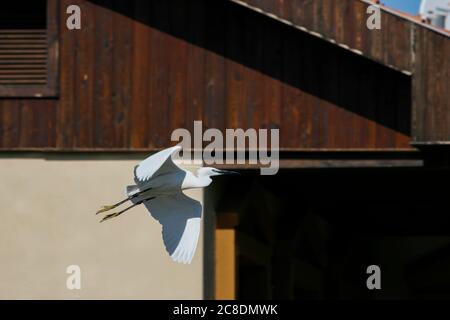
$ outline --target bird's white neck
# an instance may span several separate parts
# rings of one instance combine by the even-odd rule
[[[197,182],[199,185],[199,187],[205,187],[212,183],[212,179],[208,176],[204,176],[200,175],[201,176],[196,176]]]
[[[198,183],[199,183],[204,187],[208,186],[212,181],[211,177],[211,173],[208,169],[207,171],[208,168],[201,168],[197,170],[196,175],[197,180],[198,178]]]
[[[200,188],[208,186],[212,181],[212,179],[208,176],[200,174],[194,174],[188,171],[187,174],[186,178],[184,179],[182,189]]]

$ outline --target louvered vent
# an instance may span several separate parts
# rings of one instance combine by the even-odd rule
[[[27,85],[46,84],[47,80],[47,41],[46,18],[46,1],[37,0],[26,2],[17,1],[6,1],[1,4],[2,8],[0,12],[0,85]]]

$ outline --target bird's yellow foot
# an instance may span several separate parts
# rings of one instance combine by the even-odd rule
[[[101,209],[96,212],[96,215],[110,210],[115,208],[117,206],[111,205],[104,205],[106,206],[102,206]]]
[[[118,212],[116,213],[114,213],[106,215],[100,222],[102,222],[110,219],[116,217],[122,213]]]

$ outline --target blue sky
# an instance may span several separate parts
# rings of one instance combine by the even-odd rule
[[[382,0],[381,3],[383,3],[387,6],[389,6],[396,9],[401,10],[414,15],[418,14],[420,4],[420,0]]]

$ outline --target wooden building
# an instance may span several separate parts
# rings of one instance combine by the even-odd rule
[[[172,145],[170,134],[177,128],[192,129],[194,120],[202,120],[205,128],[280,129],[280,174],[272,177],[259,177],[250,165],[230,166],[243,171],[239,188],[232,187],[233,181],[223,180],[205,193],[205,229],[200,270],[204,284],[198,297],[213,298],[373,297],[365,287],[367,265],[380,263],[388,269],[383,297],[418,297],[436,294],[425,273],[436,267],[433,261],[450,261],[450,239],[444,235],[450,223],[438,210],[445,193],[434,181],[447,176],[448,155],[447,149],[450,139],[450,34],[385,7],[381,7],[381,29],[367,29],[368,9],[374,2],[362,0],[245,0],[65,1],[47,0],[25,7],[19,3],[4,4],[0,13],[0,154],[5,165],[13,159],[45,158],[51,175],[51,160],[98,161],[117,159],[141,159],[146,154]],[[66,24],[70,4],[81,8],[81,29],[68,30]],[[354,255],[350,251],[363,244],[373,251]],[[403,253],[396,255],[391,251],[395,243]],[[107,191],[117,198],[117,187]],[[418,236],[432,235],[422,243]],[[391,240],[398,233],[406,237]],[[330,212],[343,215],[340,220]]]

